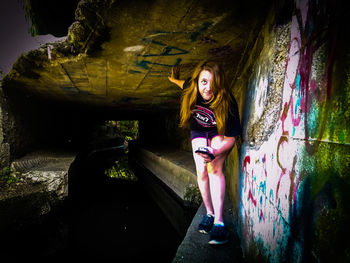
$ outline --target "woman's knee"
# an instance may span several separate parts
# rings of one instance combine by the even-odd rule
[[[218,158],[219,159],[215,159],[211,162],[207,164],[207,173],[210,175],[221,175],[223,172],[223,166],[224,160],[222,160]]]
[[[223,173],[222,169],[218,169],[212,168],[214,169],[208,169],[208,176],[219,176],[223,174]]]
[[[208,173],[205,169],[201,170],[198,170],[197,168],[197,179],[200,181],[207,181],[208,179]]]

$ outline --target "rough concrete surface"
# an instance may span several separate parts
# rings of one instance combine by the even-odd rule
[[[19,90],[38,97],[63,102],[70,102],[93,106],[100,106],[131,110],[139,109],[149,111],[177,108],[180,95],[180,91],[167,79],[173,66],[179,66],[183,78],[189,77],[190,72],[199,61],[208,57],[215,57],[228,62],[228,69],[233,77],[242,53],[246,52],[248,39],[255,34],[262,22],[265,15],[261,10],[268,6],[265,2],[250,0],[249,6],[239,1],[216,1],[214,6],[211,1],[172,1],[168,0],[144,1],[93,1],[88,0],[80,2],[75,13],[75,21],[69,28],[67,38],[61,41],[44,45],[37,49],[24,54],[19,58],[10,72],[5,78],[6,88]]]
[[[179,247],[172,263],[189,263],[204,262],[213,263],[218,262],[222,263],[227,262],[243,262],[242,253],[234,222],[232,212],[228,198],[226,198],[224,206],[224,217],[225,223],[229,230],[229,242],[223,245],[213,246],[208,244],[209,236],[198,232],[197,228],[202,219],[205,215],[206,211],[205,210],[204,204],[201,205],[196,214],[191,224],[183,241]]]
[[[190,153],[182,150],[174,150],[176,149],[158,147],[157,149],[148,147],[147,149],[139,148],[137,151],[137,157],[140,163],[153,173],[157,177],[164,183],[173,191],[183,200],[186,192],[187,188],[197,184],[196,180],[195,169],[191,151]]]
[[[2,187],[0,194],[0,216],[1,228],[4,229],[8,226],[17,222],[19,223],[37,218],[50,212],[52,207],[64,200],[68,195],[68,170],[75,157],[73,153],[54,153],[36,152],[27,155],[20,159],[16,160],[12,163],[12,171],[19,173],[19,177],[18,181]]]

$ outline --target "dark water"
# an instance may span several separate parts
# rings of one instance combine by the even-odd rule
[[[76,259],[114,260],[117,262],[141,262],[145,261],[170,262],[174,256],[181,239],[154,202],[148,197],[140,183],[134,182],[123,181],[116,179],[110,179],[106,184],[102,193],[95,199],[87,204],[81,204],[73,208],[72,216],[69,253],[73,254]]]
[[[141,181],[129,181],[111,178],[104,175],[105,168],[109,166],[113,158],[101,155],[86,159],[86,154],[77,159],[70,172],[70,198],[62,205],[55,208],[47,215],[37,222],[21,226],[9,240],[4,248],[7,260],[1,262],[14,262],[26,260],[32,260],[49,262],[66,260],[99,262],[103,261],[124,262],[171,262],[182,239],[153,200],[146,193]]]

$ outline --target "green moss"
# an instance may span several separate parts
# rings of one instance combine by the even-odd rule
[[[349,221],[350,210],[348,204],[350,201],[350,179],[349,175],[350,163],[350,147],[341,143],[317,142],[310,143],[308,153],[306,150],[301,154],[299,158],[301,170],[299,173],[300,179],[304,180],[306,176],[310,181],[310,200],[313,210],[313,226],[312,249],[318,258],[323,262],[333,261],[340,262],[346,258],[348,259],[350,254],[348,249],[350,246],[348,241],[349,231],[347,225]]]
[[[9,184],[14,183],[19,181],[19,174],[14,172],[10,167],[4,167],[0,172],[0,182],[7,184]]]
[[[350,127],[349,125],[350,121],[350,107],[349,109],[350,101],[350,49],[348,45],[339,48],[339,54],[333,66],[332,71],[332,76],[331,91],[330,98],[332,101],[328,122],[329,130],[330,134],[329,135],[331,140],[343,143],[350,143],[350,133],[349,135]]]
[[[309,137],[318,139],[319,140],[327,140],[339,143],[349,143],[350,141],[349,131],[350,115],[350,109],[348,105],[350,104],[350,50],[348,46],[339,47],[339,54],[335,59],[334,64],[330,64],[330,54],[325,49],[321,48],[315,53],[314,62],[312,66],[314,71],[314,79],[317,85],[316,90],[310,92],[309,99],[311,103],[310,109],[307,113],[307,128],[309,133]]]
[[[317,153],[315,154],[316,160],[317,169],[321,176],[331,176],[348,177],[348,173],[350,168],[350,147],[346,145],[331,143],[320,143],[318,149]]]
[[[315,226],[314,249],[319,258],[324,262],[329,262],[331,261],[340,262],[346,259],[349,260],[350,256],[349,249],[350,247],[350,243],[347,237],[349,236],[350,232],[348,228],[349,216],[349,208],[347,207],[350,197],[348,185],[341,180],[334,180],[332,183],[332,198],[334,198],[334,203],[332,208],[323,203],[318,205],[321,207],[321,211],[316,211]]]
[[[301,169],[300,173],[310,178],[311,182],[311,196],[313,197],[319,193],[327,181],[333,181],[337,179],[341,178],[348,182],[349,182],[350,178],[348,172],[350,168],[350,147],[346,145],[342,144],[322,142],[309,142],[308,148],[310,149],[306,153],[306,149],[300,154],[299,159]]]
[[[199,207],[200,203],[201,205],[202,200],[199,188],[196,186],[192,184],[191,184],[185,189],[184,198],[185,202],[189,204],[190,206],[194,206]]]

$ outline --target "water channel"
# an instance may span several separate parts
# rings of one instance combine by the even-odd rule
[[[111,151],[103,151],[93,154],[89,151],[81,152],[71,166],[69,178],[70,182],[69,197],[63,205],[55,208],[39,222],[31,223],[22,227],[15,234],[12,241],[13,246],[8,244],[6,251],[7,256],[14,261],[22,259],[40,260],[49,261],[76,260],[82,263],[86,260],[94,262],[106,261],[123,262],[171,262],[183,238],[170,222],[167,217],[147,192],[139,168],[135,174],[138,180],[127,180],[108,177],[105,171],[125,153],[119,150],[112,149]],[[188,214],[193,216],[193,211]]]

